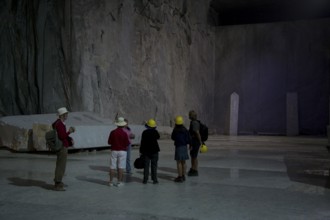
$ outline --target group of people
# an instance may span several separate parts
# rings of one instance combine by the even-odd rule
[[[200,123],[198,122],[196,112],[192,110],[189,114],[190,123],[189,130],[184,126],[184,121],[182,116],[175,117],[175,126],[171,134],[171,138],[174,142],[175,150],[174,159],[176,159],[178,176],[173,180],[176,182],[185,182],[186,162],[189,158],[188,152],[190,152],[191,163],[191,167],[187,174],[189,176],[198,176],[198,155],[202,142],[199,130]],[[130,161],[131,147],[131,140],[135,137],[128,125],[128,120],[122,117],[117,117],[115,123],[117,128],[111,131],[108,139],[108,143],[111,147],[109,181],[109,186],[123,186],[124,170],[127,174],[131,174],[131,165]],[[146,129],[142,132],[139,152],[144,161],[143,184],[147,184],[149,177],[149,170],[151,166],[151,179],[154,184],[158,184],[157,170],[160,148],[158,142],[160,135],[157,129],[156,121],[150,118],[145,124]],[[52,124],[53,128],[57,130],[58,136],[63,144],[63,148],[56,153],[57,156],[54,181],[56,191],[65,191],[65,185],[62,181],[65,172],[67,156],[67,148],[74,145],[73,139],[69,135],[75,131],[75,127],[66,128],[65,122],[68,116],[67,108],[63,107],[58,110],[58,119]],[[113,180],[117,178],[116,182]]]
[[[191,167],[187,175],[190,176],[198,176],[198,153],[203,143],[199,132],[200,126],[200,122],[198,121],[196,112],[192,110],[189,114],[190,123],[189,130],[184,126],[184,121],[182,116],[177,116],[175,119],[175,126],[171,134],[171,138],[174,142],[175,150],[174,158],[177,163],[177,168],[178,176],[173,180],[176,182],[185,182],[186,166],[186,160],[189,160],[188,148],[190,152],[191,162]],[[119,117],[116,122],[117,128],[110,133],[108,143],[111,147],[110,181],[109,186],[119,186],[123,185],[123,173],[125,166],[130,166],[128,153],[130,150],[125,151],[125,146],[128,146],[130,135],[131,134],[125,135],[128,126],[124,118]],[[139,151],[144,161],[143,184],[147,184],[149,177],[149,170],[151,167],[151,179],[154,184],[158,184],[157,170],[160,148],[158,142],[160,135],[157,129],[156,121],[153,119],[149,119],[145,124],[146,129],[142,133]],[[113,183],[114,175],[114,174],[117,169],[117,183]]]

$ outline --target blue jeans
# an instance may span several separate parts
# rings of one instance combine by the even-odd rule
[[[126,163],[126,173],[130,173],[131,171],[130,159],[131,153],[131,144],[129,144],[127,148],[127,152]]]

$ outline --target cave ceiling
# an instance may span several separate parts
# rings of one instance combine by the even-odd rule
[[[306,20],[330,17],[330,0],[212,0],[210,4],[209,17],[209,23],[215,26],[231,25],[250,24],[259,23],[278,22],[300,20]]]

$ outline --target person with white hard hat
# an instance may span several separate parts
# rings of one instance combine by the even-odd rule
[[[57,110],[58,119],[52,124],[52,128],[56,129],[58,137],[62,142],[63,146],[60,150],[56,152],[57,160],[56,158],[55,178],[54,176],[55,188],[53,188],[57,191],[65,191],[65,186],[66,186],[62,181],[65,172],[67,159],[68,149],[66,149],[74,144],[73,140],[69,135],[74,132],[75,132],[75,128],[74,127],[70,127],[68,131],[66,128],[65,121],[67,120],[68,116],[68,111],[66,107],[62,107]]]

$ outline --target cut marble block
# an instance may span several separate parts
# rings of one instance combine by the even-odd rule
[[[36,150],[45,150],[46,143],[45,138],[45,133],[53,128],[51,126],[50,124],[42,124],[34,123],[32,126],[33,147],[32,148]]]
[[[238,132],[238,123],[239,105],[239,95],[235,92],[231,94],[230,99],[230,122],[229,131],[229,135],[233,136],[237,136]]]
[[[0,118],[0,146],[4,146],[17,151],[40,151],[47,150],[45,142],[45,132],[51,129],[51,125],[57,118],[57,114],[42,114],[38,115],[10,116]],[[116,128],[112,120],[99,117],[98,115],[88,112],[70,112],[66,122],[67,129],[71,126],[76,127],[76,132],[70,135],[74,140],[75,145],[72,147],[77,149],[84,148],[91,148],[104,147],[108,146],[108,138],[111,131]],[[132,145],[139,145],[140,143],[142,133],[145,128],[144,125],[129,125],[132,131],[135,135],[135,139],[132,139]],[[158,127],[159,133],[168,135],[171,131],[171,129],[167,127]]]

